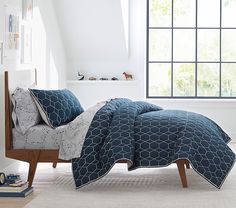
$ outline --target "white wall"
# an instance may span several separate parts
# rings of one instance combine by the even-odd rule
[[[65,51],[63,42],[61,36],[61,32],[58,25],[58,21],[55,12],[54,7],[53,0],[34,0],[34,14],[33,35],[34,39],[33,44],[33,49],[34,53],[33,60],[35,66],[39,72],[39,86],[41,87],[53,89],[65,87],[66,74],[67,64],[67,57]]]
[[[36,67],[38,70],[38,83],[40,87],[47,88],[52,88],[65,87],[66,72],[67,66],[67,59],[62,39],[61,38],[57,20],[54,9],[52,0],[34,0],[34,15],[33,38],[33,62],[32,67]],[[8,159],[7,161],[4,156],[4,117],[3,84],[3,70],[19,70],[20,67],[16,65],[16,57],[8,55],[7,59],[11,59],[14,61],[6,61],[0,72],[0,81],[1,86],[0,87],[0,169],[10,163]],[[16,4],[21,7],[21,0],[3,0],[8,4],[15,6]],[[3,26],[1,23],[0,25],[1,29]]]
[[[11,51],[6,51],[5,55],[7,55],[8,56],[4,58],[4,65],[0,66],[0,170],[1,170],[12,162],[12,160],[6,159],[5,156],[5,135],[4,128],[5,122],[4,111],[5,113],[4,106],[4,94],[3,71],[7,69],[16,70],[17,54],[17,52]],[[5,11],[6,8],[3,6],[8,5],[8,9],[11,13],[12,11],[16,12],[20,12],[21,1],[19,0],[0,0],[0,42],[3,41],[4,37]]]
[[[136,31],[130,34],[129,42],[130,44],[127,51],[126,44],[126,34],[122,11],[121,0],[99,0],[101,1],[91,0],[86,1],[80,0],[58,0],[53,2],[55,2],[56,10],[65,44],[69,62],[69,68],[67,71],[67,76],[69,80],[76,79],[77,70],[81,72],[87,77],[94,76],[98,78],[103,77],[112,78],[113,76],[123,79],[122,73],[125,71],[132,73],[139,82],[122,85],[114,84],[106,85],[97,84],[89,86],[85,84],[77,86],[76,84],[70,84],[67,86],[78,95],[83,105],[87,107],[93,104],[97,101],[114,97],[128,97],[134,99],[138,99],[143,98],[143,92],[140,83],[143,79],[143,72],[137,73],[143,66],[143,58],[145,51],[136,49],[144,45],[145,39],[139,37],[145,33],[140,26],[146,22],[140,14],[141,4],[135,4],[130,8],[132,15],[130,21],[131,31]]]
[[[108,36],[110,29],[114,25],[121,21],[121,16],[117,15],[115,7],[119,8],[118,0],[112,1],[112,5],[104,0],[99,2],[99,6],[96,11],[89,9],[99,1],[94,0],[85,1],[79,0],[74,4],[75,0],[58,0],[56,9],[60,22],[60,26],[63,32],[63,39],[67,46],[68,58],[70,65],[67,75],[68,79],[76,79],[76,70],[80,70],[89,76],[96,75],[99,77],[104,76],[118,76],[124,71],[129,71],[133,73],[137,82],[130,84],[123,85],[111,84],[72,84],[68,84],[68,87],[75,92],[85,107],[89,106],[100,100],[112,97],[128,97],[137,100],[145,100],[145,79],[146,81],[145,72],[146,38],[146,0],[129,0],[130,6],[129,54],[127,59],[124,58],[126,53],[121,50],[117,53],[112,52],[117,45],[117,40],[122,40],[123,34],[122,28],[118,26],[119,31],[114,34]],[[236,139],[236,130],[235,126],[236,120],[236,100],[186,100],[156,99],[154,100],[148,99],[148,101],[162,106],[165,108],[173,108],[193,111],[201,113],[211,118],[221,125],[226,132]],[[113,24],[109,22],[100,20],[99,16],[108,11],[112,11],[111,17]],[[99,44],[99,42],[109,43],[109,47],[104,48],[100,45],[94,48],[92,44]],[[77,20],[70,25],[71,17],[70,11],[73,15],[73,19]],[[76,44],[72,46],[72,41]],[[76,9],[77,13],[73,12]],[[91,30],[86,29],[89,27]],[[73,6],[75,9],[71,9]]]
[[[92,76],[98,74],[101,76],[106,74],[115,76],[119,75],[123,72],[122,70],[130,68],[127,64],[128,60],[128,55],[125,38],[125,28],[123,25],[122,13],[120,0],[85,0],[54,0],[54,4],[56,8],[58,18],[65,43],[66,52],[68,56],[69,66],[68,72],[67,74],[69,79],[73,79],[77,71],[79,70],[88,76]]]

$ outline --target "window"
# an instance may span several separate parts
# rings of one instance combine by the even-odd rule
[[[147,97],[152,98],[236,98],[236,4],[236,0],[147,0]]]

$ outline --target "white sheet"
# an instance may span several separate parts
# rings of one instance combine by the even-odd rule
[[[68,160],[75,158],[80,157],[83,145],[87,132],[94,117],[97,111],[105,105],[106,101],[101,102],[90,108],[81,114],[75,119],[67,125],[61,126],[54,129],[45,124],[40,124],[32,127],[23,134],[14,128],[13,131],[13,148],[16,149],[59,149],[59,159]]]
[[[63,134],[61,144],[60,143],[59,158],[62,159],[67,160],[80,157],[83,145],[87,132],[94,117],[97,111],[104,106],[106,102],[101,102],[90,108],[78,116],[78,117],[68,124]]]
[[[25,134],[21,132],[14,128],[13,129],[12,134],[13,132],[13,148],[16,149],[59,149],[62,136],[65,130],[66,126],[61,126],[55,129],[53,129],[45,124],[39,124],[27,130]]]

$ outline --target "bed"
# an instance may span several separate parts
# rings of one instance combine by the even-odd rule
[[[31,187],[38,162],[52,162],[55,168],[57,162],[72,162],[72,167],[76,188],[80,188],[105,176],[116,163],[128,163],[128,170],[133,170],[144,167],[164,167],[176,162],[183,188],[187,186],[187,182],[185,169],[190,168],[190,164],[195,171],[213,185],[218,188],[220,188],[235,162],[235,155],[226,144],[230,141],[229,136],[216,124],[209,119],[199,114],[183,111],[165,110],[158,106],[143,102],[134,102],[128,99],[113,99],[101,104],[95,106],[96,110],[89,123],[84,122],[86,114],[90,115],[90,109],[82,113],[67,125],[52,129],[45,124],[41,124],[34,126],[27,131],[27,135],[21,135],[12,127],[11,114],[11,102],[9,92],[9,87],[8,72],[5,72],[5,85],[6,139],[6,157],[28,162],[29,166],[28,180]],[[80,144],[73,143],[69,144],[68,141],[75,139],[85,128],[81,124],[86,123],[87,129],[84,133],[84,138]],[[72,148],[76,151],[81,147],[80,153],[69,157],[63,155],[67,150]],[[35,70],[35,83],[37,75]],[[67,148],[62,148],[62,143]]]

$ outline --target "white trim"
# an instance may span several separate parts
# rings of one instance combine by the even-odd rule
[[[138,84],[138,81],[136,80],[126,80],[128,81],[124,80],[69,80],[68,79],[67,84]]]
[[[222,110],[236,109],[236,99],[175,99],[177,98],[169,99],[162,99],[146,98],[145,101],[156,104],[160,105],[171,104],[175,104],[175,106],[191,106],[191,108],[212,109],[224,109]]]

